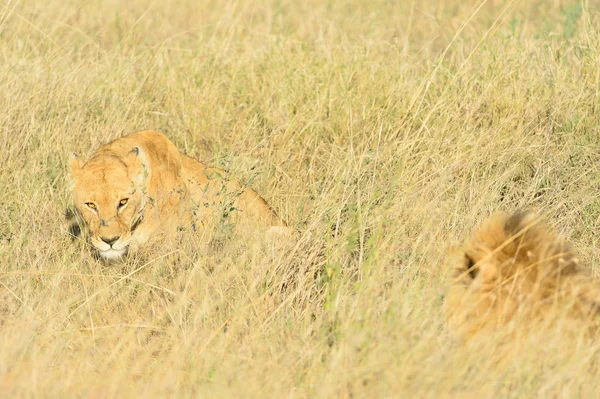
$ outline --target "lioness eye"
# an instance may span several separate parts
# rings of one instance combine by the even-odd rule
[[[127,204],[128,200],[127,198],[123,198],[125,199],[121,199],[119,203],[119,206],[123,206]]]
[[[86,202],[85,205],[89,208],[94,210],[96,209],[96,205],[94,203],[90,202]]]

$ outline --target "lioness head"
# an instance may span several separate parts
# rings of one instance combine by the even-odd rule
[[[85,162],[73,154],[70,164],[74,204],[86,225],[93,247],[104,260],[115,260],[126,254],[131,241],[133,232],[142,220],[144,204],[144,183],[147,179],[149,171],[145,155],[140,148],[134,147],[127,156],[121,157],[109,152],[96,153],[89,161]]]

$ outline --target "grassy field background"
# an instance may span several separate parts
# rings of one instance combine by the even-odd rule
[[[512,345],[494,337],[463,345],[445,326],[442,306],[448,280],[443,267],[446,249],[459,243],[492,212],[525,207],[544,212],[551,225],[571,239],[591,268],[598,268],[599,199],[600,7],[591,1],[330,1],[127,1],[2,1],[0,16],[0,397],[165,397],[598,397],[599,343],[569,339],[549,331]],[[203,237],[188,237],[181,247],[109,266],[93,259],[82,244],[70,242],[62,216],[70,201],[66,162],[73,151],[87,158],[101,143],[143,128],[164,131],[183,152],[231,170],[238,179],[249,181],[300,234],[298,238],[274,247],[253,234],[235,237],[218,250],[206,246]]]

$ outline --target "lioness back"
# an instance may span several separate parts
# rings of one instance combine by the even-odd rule
[[[218,168],[210,168],[199,162],[187,156],[182,156],[182,175],[189,193],[193,204],[200,208],[214,207],[220,204],[226,207],[235,208],[232,217],[234,221],[243,223],[249,220],[256,222],[264,226],[286,226],[285,222],[279,218],[263,198],[254,190],[243,186],[236,180],[231,178],[227,172]],[[223,198],[226,191],[229,198]],[[206,216],[214,216],[210,214]]]
[[[222,170],[207,168],[201,163],[180,153],[171,141],[163,134],[153,131],[141,131],[117,139],[100,147],[86,163],[74,155],[70,163],[73,198],[76,211],[89,235],[92,246],[102,258],[109,260],[119,258],[155,238],[174,235],[183,227],[214,218],[216,213],[227,211],[226,216],[237,222],[252,224],[256,226],[286,226],[283,222],[254,190],[243,187]]]

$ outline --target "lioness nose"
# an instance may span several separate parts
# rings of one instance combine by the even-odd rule
[[[120,237],[115,237],[109,238],[101,237],[101,240],[109,245],[111,245],[116,242],[119,238]]]

